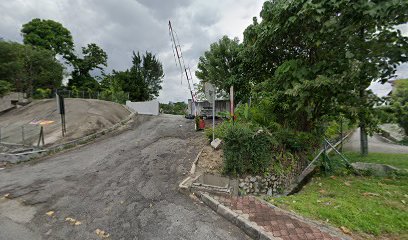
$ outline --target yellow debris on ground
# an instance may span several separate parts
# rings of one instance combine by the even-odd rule
[[[96,229],[95,232],[100,238],[107,238],[111,235],[110,234],[100,229]]]
[[[55,212],[53,211],[48,211],[46,214],[47,216],[52,217],[53,216]]]

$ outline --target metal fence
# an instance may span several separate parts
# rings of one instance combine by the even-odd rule
[[[62,90],[58,90],[55,92],[59,95],[61,95],[65,98],[73,98],[92,99],[96,99],[115,102],[123,104],[128,100],[129,100],[129,93],[122,92],[116,93],[101,92],[91,91],[86,91],[68,90],[64,89]],[[54,94],[55,95],[51,97],[53,97],[56,95]]]
[[[0,143],[8,144],[12,144],[28,146],[37,146],[41,131],[41,126],[33,124],[16,125],[12,124],[13,125],[3,126],[0,125]]]

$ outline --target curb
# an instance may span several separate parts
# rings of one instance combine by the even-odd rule
[[[196,170],[196,166],[200,156],[201,156],[202,153],[204,149],[204,147],[203,147],[198,154],[192,164],[192,166],[190,170],[190,175],[194,175]]]
[[[281,240],[281,238],[274,237],[269,233],[265,231],[260,227],[256,224],[252,222],[219,203],[219,202],[204,192],[197,194],[202,201],[204,203],[220,215],[241,229],[249,236],[256,240]]]

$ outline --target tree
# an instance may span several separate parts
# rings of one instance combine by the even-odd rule
[[[167,103],[169,104],[161,103],[160,104],[160,108],[161,112],[166,114],[181,115],[185,115],[188,106],[187,105],[185,102],[178,102],[174,103],[172,102]]]
[[[126,100],[128,100],[127,95],[123,90],[122,86],[123,86],[124,81],[123,80],[124,75],[115,71],[114,70],[112,74],[104,75],[102,80],[100,84],[102,91],[101,96],[100,94],[100,99],[108,100],[123,104],[125,104]]]
[[[103,70],[103,66],[107,67],[107,59],[108,57],[105,51],[94,43],[92,43],[87,45],[87,47],[82,47],[82,52],[83,56],[82,58],[75,56],[72,57],[71,62],[74,68],[71,78],[68,84],[69,87],[75,86],[80,89],[85,90],[99,90],[99,83],[91,76],[90,71],[97,69]]]
[[[241,64],[245,78],[255,83],[261,83],[256,88],[257,101],[267,107],[275,115],[274,119],[280,123],[301,131],[311,131],[320,127],[322,120],[343,112],[348,116],[359,120],[363,136],[368,128],[373,129],[376,123],[370,123],[372,104],[369,100],[369,94],[366,90],[372,81],[384,82],[393,77],[397,65],[407,60],[407,40],[394,26],[407,22],[408,10],[408,2],[395,0],[385,1],[352,0],[330,1],[321,0],[313,1],[304,1],[274,0],[265,2],[261,14],[262,21],[258,23],[257,19],[245,30],[242,55],[244,60]],[[366,155],[365,146],[362,153]]]
[[[6,81],[2,80],[0,80],[0,97],[2,97],[8,93],[12,90],[12,84]]]
[[[24,45],[12,42],[0,41],[0,79],[3,79],[11,83],[13,87],[16,91],[25,92],[30,96],[32,95],[35,89],[42,88],[46,88],[54,90],[61,86],[64,67],[54,58],[54,54],[52,51],[28,45]]]
[[[206,51],[203,56],[200,57],[198,65],[198,69],[195,74],[203,82],[209,82],[215,85],[219,89],[229,93],[230,88],[233,84],[236,95],[237,102],[241,100],[247,100],[250,93],[250,83],[246,79],[242,78],[241,70],[240,68],[242,60],[240,56],[241,48],[238,38],[231,39],[224,35],[218,42],[211,44],[210,50]]]
[[[162,88],[161,85],[164,75],[162,65],[160,61],[150,52],[146,52],[142,57],[138,51],[137,55],[134,51],[133,53],[132,62],[132,67],[124,73],[120,73],[124,76],[127,75],[127,77],[123,79],[124,83],[123,87],[124,91],[129,93],[129,97],[131,101],[144,101],[151,100],[158,96],[159,92]]]
[[[404,129],[406,135],[408,135],[408,79],[404,79],[403,81],[402,79],[400,80],[395,81],[395,90],[392,95],[391,104],[392,108],[394,111],[397,123],[401,126],[400,127]]]
[[[45,20],[36,18],[23,25],[21,31],[23,38],[24,44],[41,47],[52,51],[56,54],[62,55],[65,59],[70,60],[72,56],[74,45],[73,41],[72,36],[69,30],[65,28],[62,24],[52,20]]]

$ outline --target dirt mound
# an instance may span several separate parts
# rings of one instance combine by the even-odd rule
[[[127,117],[130,113],[126,108],[119,104],[111,102],[92,99],[81,99],[65,98],[66,122],[66,126],[67,132],[66,136],[62,139],[61,130],[60,117],[55,99],[40,100],[32,102],[28,105],[5,113],[0,116],[1,140],[4,142],[21,144],[23,140],[23,136],[22,132],[24,131],[24,142],[27,144],[34,144],[38,139],[40,126],[38,125],[40,122],[47,123],[43,125],[46,145],[54,144],[71,140],[90,134],[109,127],[119,122]]]

